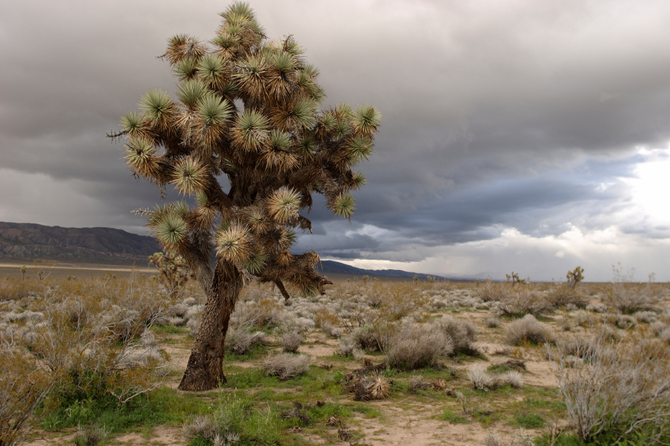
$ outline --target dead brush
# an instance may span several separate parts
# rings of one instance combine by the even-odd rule
[[[508,343],[512,345],[520,345],[526,342],[538,344],[554,342],[555,336],[550,327],[540,322],[532,315],[528,314],[521,319],[512,322],[507,325],[505,329],[505,336]]]
[[[548,304],[552,307],[565,307],[569,305],[573,305],[579,308],[585,308],[588,303],[588,297],[583,292],[583,291],[568,283],[557,283],[552,285],[546,293],[545,298]]]
[[[265,334],[259,331],[254,333],[250,333],[251,327],[230,327],[226,336],[226,341],[225,348],[238,355],[242,355],[249,352],[252,346],[256,344],[265,344]]]
[[[26,435],[38,421],[34,415],[37,410],[47,398],[53,386],[58,382],[60,375],[48,371],[41,367],[39,362],[25,348],[4,341],[0,346],[0,363],[2,363],[2,373],[0,373],[0,445],[15,445],[20,443]],[[41,410],[48,413],[49,405]]]
[[[263,362],[264,369],[267,375],[277,377],[281,380],[287,380],[299,375],[306,373],[309,369],[309,364],[310,360],[308,356],[304,355],[296,355],[288,353],[281,353],[268,355]]]
[[[421,376],[417,375],[418,376],[413,376],[408,379],[408,387],[410,392],[415,392],[418,390],[427,390],[431,389],[438,390],[445,390],[447,387],[446,381],[443,379],[437,379],[431,382],[426,380]]]
[[[366,377],[356,378],[351,385],[346,388],[355,394],[354,399],[356,401],[365,401],[379,399],[384,399],[389,396],[390,388],[390,383],[380,374],[376,373]]]
[[[411,370],[426,367],[437,366],[440,359],[447,357],[454,352],[453,341],[437,324],[405,322],[401,324],[392,325],[387,327],[386,339],[381,343],[390,365],[398,368]]]
[[[648,283],[643,283],[633,282],[634,270],[624,273],[620,264],[613,266],[613,272],[614,278],[612,282],[600,288],[600,295],[603,302],[611,311],[624,314],[630,314],[641,311],[657,311],[664,295],[664,289],[654,282],[654,275],[650,275]]]
[[[566,405],[569,419],[575,426],[578,437],[585,442],[591,442],[604,433],[614,437],[617,443],[643,435],[647,444],[657,444],[658,439],[670,436],[670,425],[666,422],[670,416],[670,377],[667,372],[670,365],[670,354],[666,346],[653,339],[647,339],[633,332],[620,341],[608,341],[597,335],[591,341],[589,347],[579,355],[584,360],[574,368],[569,356],[575,351],[563,342],[559,342],[555,349],[548,348],[548,355],[559,364],[555,371],[561,393]]]
[[[278,303],[274,298],[269,297],[265,297],[258,300],[238,301],[231,317],[231,323],[239,326],[243,326],[261,328],[272,324],[279,325],[285,320],[286,314],[284,306]]]
[[[413,283],[393,282],[380,282],[373,284],[373,292],[381,296],[381,302],[379,306],[380,311],[388,321],[396,321],[401,319],[411,313],[426,307],[429,303],[429,299],[419,291]]]
[[[445,314],[441,319],[435,322],[436,325],[448,335],[452,342],[453,346],[453,353],[462,353],[468,355],[475,355],[479,353],[475,345],[477,338],[477,331],[474,325],[467,321],[456,319]]]
[[[298,350],[301,344],[304,340],[304,338],[299,332],[294,330],[289,332],[285,334],[281,337],[281,343],[283,348],[285,352],[296,353]]]

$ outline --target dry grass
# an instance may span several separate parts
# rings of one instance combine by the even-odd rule
[[[505,334],[507,342],[512,345],[520,345],[526,342],[538,344],[545,343],[549,343],[554,341],[555,336],[550,327],[540,322],[532,315],[528,314],[521,319],[509,323],[505,328]]]
[[[267,356],[263,363],[266,374],[270,376],[275,376],[282,380],[287,380],[299,375],[304,374],[309,368],[309,357],[305,355],[296,355],[288,353],[280,353]]]
[[[413,369],[436,366],[441,359],[446,357],[454,352],[453,341],[438,324],[421,324],[408,322],[397,326],[388,326],[387,340],[383,341],[383,348],[391,366],[403,369]]]
[[[560,342],[554,354],[559,366],[556,373],[561,393],[565,399],[569,418],[575,424],[577,436],[588,442],[605,432],[609,435],[618,435],[620,440],[636,432],[644,431],[650,444],[670,433],[667,421],[670,416],[670,378],[668,374],[670,355],[668,349],[656,341],[633,336],[621,341],[608,341],[597,335],[583,348],[574,351],[574,347]],[[578,363],[569,362],[569,356],[575,353],[583,360]]]
[[[283,348],[285,352],[296,353],[298,350],[301,344],[304,340],[304,338],[299,332],[295,331],[290,332],[285,334],[281,337],[281,343]]]

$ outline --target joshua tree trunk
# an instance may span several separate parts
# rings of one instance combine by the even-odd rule
[[[224,355],[224,344],[230,318],[243,284],[243,277],[234,266],[228,263],[218,262],[214,273],[214,277],[207,293],[207,299],[200,328],[197,334],[185,372],[179,386],[179,390],[192,391],[200,391],[213,389],[226,380],[222,367]]]

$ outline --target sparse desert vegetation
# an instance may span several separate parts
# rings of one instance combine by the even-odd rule
[[[610,284],[458,283],[436,281],[392,282],[354,278],[333,283],[325,296],[293,296],[287,301],[273,285],[250,283],[243,291],[230,323],[223,366],[228,380],[212,391],[187,394],[176,390],[202,315],[205,297],[196,282],[186,281],[175,287],[159,277],[135,276],[57,279],[35,276],[6,278],[0,282],[0,334],[3,371],[0,380],[0,444],[140,444],[199,445],[251,444],[282,445],[319,444],[517,444],[521,445],[662,444],[670,440],[667,421],[670,414],[670,288],[667,284],[634,282],[617,277]],[[556,299],[558,293],[572,292],[570,299]]]

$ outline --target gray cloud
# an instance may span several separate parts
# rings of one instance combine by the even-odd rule
[[[306,49],[306,58],[321,70],[321,82],[328,95],[325,105],[374,103],[384,115],[374,156],[361,166],[369,185],[357,194],[358,207],[352,223],[338,221],[318,203],[311,214],[315,235],[301,237],[299,249],[317,249],[323,256],[421,261],[435,254],[437,248],[497,240],[507,227],[538,239],[559,235],[575,225],[588,233],[613,226],[642,240],[666,240],[669,226],[639,213],[626,180],[636,177],[635,166],[647,159],[636,148],[665,148],[670,140],[670,55],[666,48],[669,37],[670,4],[662,1],[579,1],[494,3],[484,0],[458,2],[391,0],[334,2],[294,0],[275,2],[261,0],[252,4],[271,39],[293,34]],[[151,185],[134,180],[123,163],[120,145],[110,144],[104,133],[117,129],[120,116],[135,109],[141,95],[152,88],[175,89],[167,64],[159,59],[171,34],[188,33],[205,40],[213,36],[225,4],[208,0],[193,4],[159,0],[101,2],[25,0],[5,7],[0,22],[2,69],[0,73],[0,186],[13,192],[0,199],[0,219],[77,226],[111,226],[143,232],[142,219],[129,213],[133,208],[154,206],[159,195]],[[559,265],[553,254],[536,251],[549,265]]]

